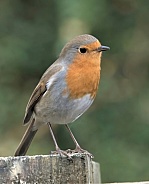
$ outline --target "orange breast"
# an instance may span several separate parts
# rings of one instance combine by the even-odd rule
[[[87,94],[91,94],[91,98],[95,98],[97,91],[100,78],[100,60],[101,54],[99,53],[87,53],[89,54],[81,55],[79,54],[75,57],[73,62],[69,66],[68,72],[66,78],[66,82],[68,86],[68,90],[71,98],[73,99],[80,98]]]

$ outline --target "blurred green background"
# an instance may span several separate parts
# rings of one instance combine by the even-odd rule
[[[55,0],[1,0],[0,3],[0,156],[9,156],[13,154],[26,128],[22,126],[22,121],[26,105],[33,90],[43,73],[58,56],[65,43],[76,35],[87,33],[91,34],[98,38],[103,44],[111,47],[111,50],[103,54],[102,61],[101,80],[98,94],[96,99],[90,110],[86,113],[76,122],[70,125],[73,132],[81,146],[86,149],[94,155],[94,160],[100,163],[101,169],[102,182],[109,182],[149,180],[149,76],[149,1],[145,0],[81,0],[83,1],[65,0],[61,1]],[[43,126],[37,134],[28,152],[29,155],[38,154],[49,154],[54,148],[47,126]],[[75,148],[67,132],[62,125],[53,127],[61,149]]]

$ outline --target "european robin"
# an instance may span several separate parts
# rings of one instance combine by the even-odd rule
[[[24,120],[24,125],[29,124],[29,125],[15,153],[15,156],[25,155],[29,147],[31,142],[37,131],[41,125],[48,124],[56,148],[56,152],[61,155],[67,155],[69,158],[68,152],[60,149],[55,139],[51,125],[54,124],[64,124],[68,130],[72,139],[76,146],[74,152],[80,152],[84,153],[88,151],[82,149],[76,140],[69,127],[68,128],[68,124],[76,120],[90,107],[94,100],[97,92],[98,86],[100,79],[100,73],[101,67],[100,67],[102,51],[110,50],[108,46],[102,46],[100,42],[92,35],[85,34],[76,37],[66,44],[62,50],[60,54],[58,59],[46,70],[32,94],[27,105]]]

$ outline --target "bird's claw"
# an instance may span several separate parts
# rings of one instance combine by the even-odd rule
[[[62,158],[64,156],[68,158],[66,159],[72,160],[72,158],[69,152],[59,149],[55,150],[57,151],[51,151],[51,154],[59,154]]]
[[[66,151],[59,149],[58,149],[55,151],[51,151],[51,154],[59,154],[62,158],[64,156],[68,158],[70,160],[72,160],[72,156],[75,154],[85,154],[92,158],[94,158],[94,156],[86,150],[85,150],[80,147],[76,147],[74,150],[68,149]]]
[[[70,154],[74,154],[77,153],[82,154],[82,153],[87,155],[92,158],[94,158],[94,156],[86,150],[85,150],[80,147],[77,147],[73,150],[69,149],[65,151]]]

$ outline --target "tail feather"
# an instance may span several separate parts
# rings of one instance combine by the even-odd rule
[[[24,156],[26,153],[35,135],[38,130],[38,129],[35,130],[33,129],[34,119],[33,119],[26,131],[16,151],[14,155],[15,156]]]

